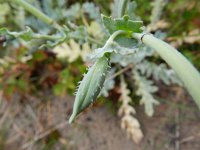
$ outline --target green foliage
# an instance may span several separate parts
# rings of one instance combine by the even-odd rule
[[[114,19],[111,17],[107,17],[103,15],[102,16],[103,24],[110,34],[114,33],[116,31],[121,30],[126,31],[126,32],[131,34],[131,33],[135,32],[136,33],[140,33],[144,30],[142,30],[143,22],[141,21],[135,21],[129,20],[129,16],[124,16],[121,20],[121,18]]]
[[[112,9],[112,16],[116,18],[121,18],[125,13],[128,1],[129,0],[114,0],[114,4],[113,2],[111,9]]]
[[[0,35],[6,36],[7,39],[20,38],[26,41],[29,41],[38,37],[36,34],[34,34],[32,30],[31,30],[28,26],[26,31],[18,32],[11,32],[6,28],[1,28],[0,31]]]
[[[175,73],[172,69],[168,69],[166,65],[166,64],[162,63],[164,64],[155,65],[157,64],[151,62],[145,61],[141,63],[136,66],[136,69],[140,71],[141,73],[147,77],[151,77],[151,76],[157,81],[161,80],[162,81],[167,85],[173,84],[177,84],[181,86],[182,84],[182,83],[179,79]]]
[[[154,112],[154,105],[158,105],[159,104],[158,100],[157,100],[151,95],[159,90],[158,89],[156,86],[154,86],[152,81],[148,80],[144,77],[140,76],[137,71],[133,71],[133,76],[135,80],[135,83],[138,89],[136,91],[136,95],[141,96],[140,104],[144,104],[145,108],[145,112],[148,116],[152,116]]]
[[[8,4],[4,3],[6,4],[1,4],[0,6],[0,10],[2,10],[0,13],[0,24],[4,23],[6,20],[6,15],[10,12],[10,8]]]
[[[143,22],[141,21],[133,21],[129,19],[129,16],[125,16],[121,19],[114,19],[111,17],[107,17],[102,15],[102,19],[104,26],[108,31],[111,34],[119,30],[125,31],[127,34],[117,36],[115,40],[119,45],[123,47],[127,47],[130,48],[135,46],[137,42],[135,39],[131,39],[131,35],[133,32],[140,33],[144,30],[142,29],[143,25]]]
[[[70,39],[71,38],[75,38],[81,40],[86,40],[87,36],[84,27],[80,26],[81,27],[77,27],[76,31],[71,31],[70,33],[68,28],[63,28],[62,31],[59,32],[54,35],[45,35],[34,33],[32,29],[28,27],[27,26],[27,30],[20,32],[12,32],[10,31],[6,28],[1,28],[0,30],[0,34],[1,36],[5,36],[8,41],[14,39],[19,38],[17,39],[22,39],[29,42],[29,41],[37,39],[44,40],[46,41],[46,44],[41,45],[40,48],[48,47],[51,48],[56,46]]]
[[[108,14],[107,8],[102,8],[109,2],[103,2],[99,7],[91,2],[86,2],[82,4],[78,2],[71,4],[64,0],[57,1],[51,0],[41,1],[27,1],[56,22],[48,26],[40,20],[27,13],[20,7],[14,4],[4,2],[0,11],[0,25],[5,27],[0,28],[0,37],[5,37],[6,41],[2,41],[5,51],[1,52],[2,56],[10,55],[8,56],[16,61],[3,63],[2,72],[0,69],[0,77],[3,82],[1,88],[5,91],[6,95],[11,95],[16,91],[26,92],[37,91],[37,89],[50,89],[57,95],[63,95],[74,90],[77,80],[80,79],[80,69],[84,68],[81,59],[87,64],[90,58],[97,61],[94,66],[103,64],[106,66],[103,71],[106,75],[108,66],[107,61],[103,62],[101,60],[109,53],[110,61],[113,69],[107,77],[106,82],[102,91],[103,95],[108,96],[108,90],[113,90],[116,80],[112,77],[119,68],[126,67],[131,65],[132,75],[135,82],[133,82],[136,87],[136,95],[141,97],[141,102],[145,107],[145,111],[149,116],[153,116],[153,111],[154,105],[158,104],[153,95],[159,88],[153,84],[154,80],[162,80],[166,85],[177,84],[181,84],[174,71],[168,68],[166,64],[160,62],[154,50],[143,45],[132,37],[132,33],[141,33],[145,32],[141,19],[136,15],[140,14],[145,22],[150,22],[150,26],[154,26],[157,21],[161,18],[164,5],[158,9],[161,5],[163,1],[159,0],[153,5],[154,9],[151,17],[145,14],[150,13],[149,1],[145,0],[138,2],[138,8],[135,1],[120,0],[120,1],[115,0],[112,6],[112,17],[108,17],[104,15],[100,16],[100,11],[104,11]],[[77,115],[93,101],[96,99],[100,91],[97,84],[99,79],[101,89],[106,77],[101,78],[102,73],[98,74],[97,67],[91,67],[81,83],[79,87],[78,93],[86,93],[81,90],[88,90],[89,96],[82,97],[81,94],[77,94],[75,105],[75,113],[72,115]],[[191,12],[192,11],[185,10],[182,17],[188,20],[196,16],[196,10]],[[155,31],[155,35],[162,39],[166,35],[159,31]],[[91,49],[96,49],[89,58],[87,53],[90,53]],[[175,19],[179,13],[170,13]],[[149,57],[154,57],[156,61],[149,61]],[[176,30],[179,25],[175,25],[171,32]],[[2,62],[6,61],[6,57],[2,57]],[[12,66],[21,68],[18,71]],[[11,30],[16,30],[22,32],[11,32]],[[38,52],[38,49],[44,50],[44,52]],[[17,50],[18,53],[13,53],[13,50]],[[77,104],[78,98],[81,104]],[[96,5],[100,2],[96,0]],[[88,86],[93,86],[93,88],[88,88]],[[95,73],[94,77],[90,74]],[[105,41],[106,44],[101,47]],[[182,18],[180,22],[183,23]],[[12,9],[13,13],[10,13]]]
[[[7,131],[8,129],[4,127],[3,128],[4,130],[1,129],[0,132],[0,145],[1,149],[4,149],[6,144]]]
[[[94,5],[94,3],[91,3],[87,2],[85,3],[84,3],[82,7],[83,7],[84,12],[88,14],[91,19],[95,20],[100,23],[101,19],[100,12],[99,8]]]
[[[73,77],[70,73],[68,69],[64,69],[60,72],[59,76],[58,83],[54,85],[53,90],[53,91],[55,94],[56,95],[64,95],[68,92],[66,91],[72,90],[76,89],[75,88]]]

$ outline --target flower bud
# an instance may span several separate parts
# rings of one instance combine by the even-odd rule
[[[104,55],[96,61],[94,65],[88,70],[87,74],[85,74],[83,80],[81,81],[77,91],[73,108],[73,112],[69,120],[69,123],[72,123],[78,114],[82,112],[85,109],[92,103],[95,101],[100,92],[102,88],[108,71],[109,65],[109,56]]]

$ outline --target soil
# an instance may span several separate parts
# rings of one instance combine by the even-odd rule
[[[142,129],[144,133],[144,138],[139,145],[135,144],[131,139],[128,139],[126,133],[120,127],[120,118],[115,113],[113,114],[110,108],[105,105],[90,108],[79,116],[75,123],[70,126],[67,121],[71,112],[74,98],[65,96],[67,97],[62,98],[51,96],[44,97],[45,101],[42,102],[35,97],[27,96],[22,99],[22,98],[15,96],[14,100],[10,102],[2,102],[0,109],[0,150],[19,150],[23,149],[32,150],[107,150],[200,150],[200,112],[189,96],[182,94],[179,98],[180,100],[175,99],[173,94],[168,95],[168,100],[163,100],[160,105],[156,107],[155,113],[153,117],[146,116],[142,106],[137,106],[137,119],[140,121]]]

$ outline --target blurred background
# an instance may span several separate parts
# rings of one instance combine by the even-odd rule
[[[78,36],[81,38],[71,38],[66,41],[55,41],[47,46],[41,47],[46,41],[39,39],[27,41],[22,38],[16,38],[5,35],[1,31],[0,38],[0,150],[102,150],[200,150],[200,111],[172,69],[151,49],[144,46],[137,55],[125,56],[114,55],[111,61],[111,69],[100,97],[92,106],[81,114],[72,125],[68,125],[68,119],[71,114],[77,85],[87,70],[87,66],[92,64],[88,57],[94,50],[102,46],[108,38],[108,33],[101,23],[101,14],[115,17],[119,0],[95,0],[91,1],[81,0],[25,0],[54,20],[59,24],[68,26],[73,32],[74,37]],[[134,20],[143,20],[147,30],[159,38],[164,40],[179,50],[200,71],[200,0],[136,0],[127,2],[126,13]],[[12,2],[0,0],[0,28],[6,27],[10,31],[24,31],[29,27],[36,33],[52,35],[57,33],[54,28],[39,20],[19,6]]]

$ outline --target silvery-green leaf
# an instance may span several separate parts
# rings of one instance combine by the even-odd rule
[[[141,20],[140,17],[135,14],[135,13],[137,10],[136,11],[137,5],[138,4],[134,1],[130,2],[129,3],[127,9],[127,13],[131,20],[136,20],[140,21]]]
[[[132,34],[130,33],[136,32],[134,33],[139,33],[143,32],[142,28],[143,26],[143,22],[141,21],[137,21],[129,20],[129,17],[126,15],[122,18],[113,19],[112,17],[107,17],[103,15],[102,16],[102,20],[105,27],[109,32],[111,34],[115,32],[116,31],[120,30],[127,31],[125,32]]]
[[[147,47],[141,46],[140,45],[137,49],[137,45],[135,49],[128,49],[131,50],[130,52],[132,51],[132,53],[128,53],[130,51],[126,51],[125,48],[121,48],[121,51],[118,53],[112,53],[111,60],[111,62],[116,63],[118,63],[123,66],[127,66],[129,64],[134,64],[136,65],[142,61],[147,57],[152,56],[154,52],[153,50]],[[126,52],[127,52],[127,53],[123,53]]]
[[[89,13],[89,16],[90,18],[95,20],[100,23],[101,18],[100,11],[98,7],[93,4],[95,3],[89,2],[85,2],[83,5],[83,9],[88,15]]]
[[[111,77],[114,75],[116,69],[114,68],[112,68],[109,72],[107,76],[103,87],[100,94],[104,96],[104,97],[108,97],[108,93],[110,89],[111,90],[114,88],[115,82],[114,78]]]
[[[154,112],[154,106],[159,104],[159,102],[154,98],[152,94],[156,92],[158,89],[159,88],[155,86],[151,80],[147,80],[146,78],[141,76],[137,71],[138,70],[133,69],[133,77],[135,81],[135,85],[137,86],[136,95],[141,96],[140,104],[141,103],[142,105],[143,103],[145,108],[145,112],[148,116],[152,116]]]
[[[111,45],[105,46],[101,48],[96,49],[93,54],[91,54],[89,58],[92,59],[96,59],[101,57],[106,53],[117,54],[123,57],[125,55],[130,55],[135,54],[138,50],[138,46],[136,45],[137,46],[130,48],[122,47],[116,42],[112,42],[114,43],[109,44]]]
[[[25,31],[19,32],[12,32],[10,31],[6,28],[1,28],[0,31],[0,35],[9,36],[9,38],[20,38],[26,41],[29,41],[34,38],[34,34],[32,30],[30,29],[32,28],[27,27]]]
[[[175,72],[171,69],[167,68],[167,65],[163,63],[158,65],[157,65],[154,63],[150,62],[146,60],[144,62],[143,60],[140,64],[136,65],[136,69],[140,71],[142,74],[147,76],[148,77],[152,76],[155,80],[159,81],[160,80],[167,85],[174,84],[179,84],[177,85],[182,86],[182,82],[180,80],[177,76]]]
[[[68,21],[70,21],[74,20],[80,16],[81,7],[79,3],[76,3],[72,5],[71,4],[70,9],[69,7],[66,11],[65,9],[64,16],[65,17],[66,17]]]

